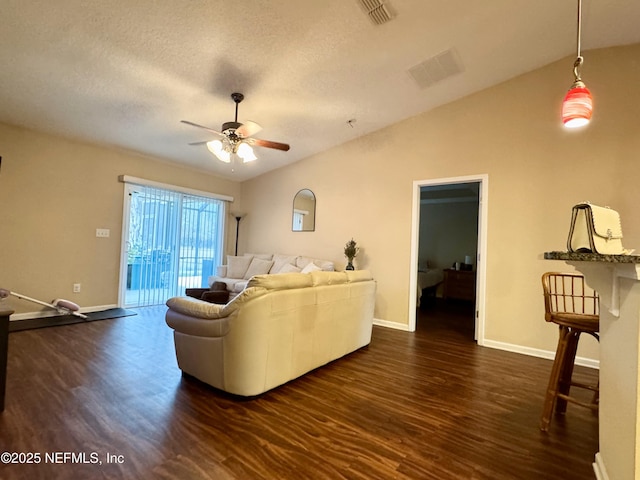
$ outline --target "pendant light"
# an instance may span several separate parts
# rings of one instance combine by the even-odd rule
[[[592,115],[593,106],[591,93],[582,81],[580,74],[580,68],[583,62],[583,58],[581,55],[581,20],[582,0],[578,0],[577,31],[577,57],[574,63],[573,71],[574,73],[574,82],[564,98],[562,108],[562,120],[565,127],[570,128],[575,128],[584,126],[589,123]]]

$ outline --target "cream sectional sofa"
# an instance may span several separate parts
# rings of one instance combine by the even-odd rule
[[[334,271],[334,262],[304,256],[281,254],[261,254],[247,253],[241,256],[227,256],[227,264],[216,267],[216,275],[209,277],[208,282],[210,287],[215,282],[222,282],[226,284],[231,298],[237,295],[244,290],[250,278],[256,275],[283,273],[308,273],[315,270]]]
[[[252,278],[243,292],[225,305],[212,304],[189,297],[174,297],[167,301],[166,323],[174,330],[174,340],[178,366],[183,372],[226,392],[243,396],[254,396],[271,389],[369,344],[371,340],[376,284],[368,271],[327,272],[315,271],[308,274],[290,273],[275,275],[259,275]]]

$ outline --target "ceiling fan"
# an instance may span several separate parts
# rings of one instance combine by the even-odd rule
[[[287,144],[266,140],[251,137],[263,128],[255,122],[249,121],[242,123],[238,123],[238,105],[244,98],[244,94],[235,92],[230,95],[235,103],[235,120],[223,123],[220,131],[185,120],[180,122],[209,131],[223,137],[219,140],[196,142],[191,143],[188,145],[199,145],[206,144],[208,149],[219,159],[226,163],[231,163],[231,153],[236,154],[243,159],[244,163],[258,159],[253,152],[252,146],[257,146],[275,149],[283,151],[288,151],[291,147]]]

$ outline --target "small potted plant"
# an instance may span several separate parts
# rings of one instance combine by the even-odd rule
[[[348,263],[345,269],[348,270],[355,270],[353,264],[353,260],[356,256],[359,250],[353,238],[348,242],[346,244],[344,250],[344,256],[348,259]]]

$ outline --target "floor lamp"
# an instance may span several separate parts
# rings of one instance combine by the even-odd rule
[[[237,224],[236,225],[236,230],[235,249],[235,256],[237,256],[238,252],[238,248],[239,228],[240,221],[243,217],[243,215],[239,214],[232,214],[236,220]]]

